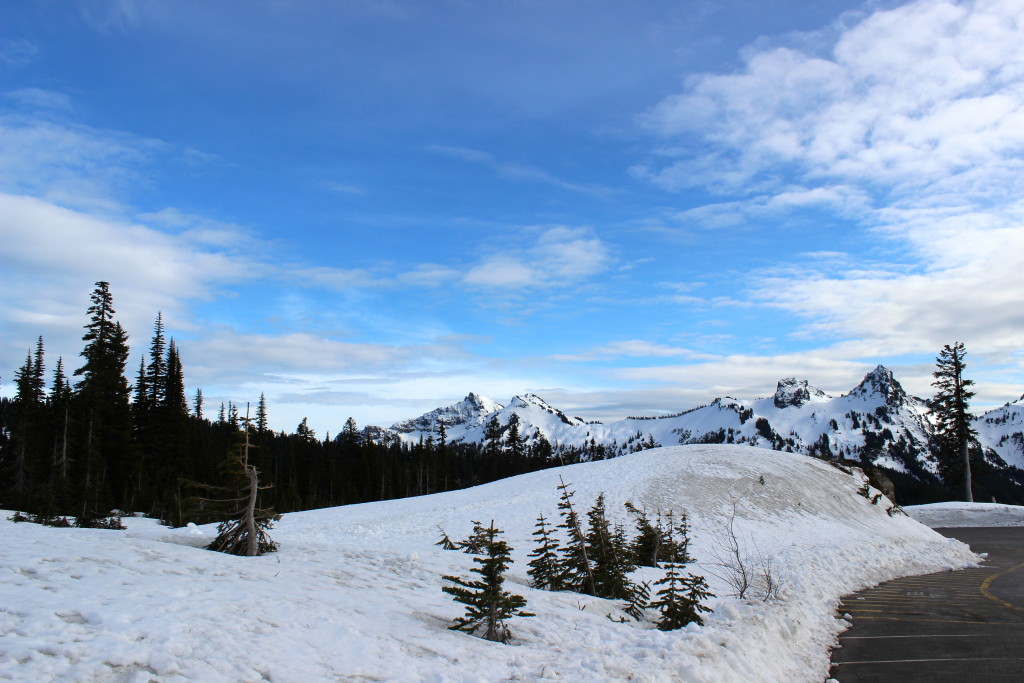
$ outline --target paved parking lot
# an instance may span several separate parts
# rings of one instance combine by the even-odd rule
[[[936,529],[942,534],[967,542],[975,552],[990,554],[986,562],[979,568],[898,579],[844,598],[840,612],[852,616],[852,627],[840,638],[840,648],[833,651],[831,676],[842,683],[877,681],[962,681],[969,680],[1019,683],[1024,680],[1024,528],[1016,527]]]

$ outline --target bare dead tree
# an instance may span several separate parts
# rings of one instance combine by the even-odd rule
[[[737,531],[735,523],[738,500],[734,500],[727,525],[723,531],[717,533],[713,536],[710,554],[713,561],[709,563],[708,571],[733,589],[731,595],[738,598],[757,597],[765,601],[778,598],[781,588],[781,582],[774,569],[771,557],[763,554],[751,536],[744,536]]]
[[[268,536],[267,531],[280,516],[271,509],[258,507],[258,493],[271,487],[259,485],[259,470],[249,462],[250,449],[254,448],[249,439],[250,428],[249,407],[247,403],[246,417],[242,421],[244,438],[231,452],[223,464],[228,473],[229,483],[225,486],[215,486],[193,482],[188,483],[207,492],[207,496],[194,496],[188,500],[194,508],[202,508],[207,515],[216,515],[222,519],[218,527],[218,536],[206,547],[211,550],[242,556],[255,556],[275,551],[279,545]]]

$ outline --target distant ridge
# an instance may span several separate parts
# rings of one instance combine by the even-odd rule
[[[515,420],[519,434],[529,443],[541,437],[555,445],[583,448],[592,443],[603,445],[609,457],[634,451],[653,442],[660,445],[715,443],[745,444],[824,457],[854,460],[913,475],[928,476],[937,472],[931,455],[934,433],[927,401],[909,395],[887,367],[879,365],[866,374],[861,382],[847,393],[834,397],[798,378],[782,378],[771,397],[750,399],[718,397],[711,404],[660,417],[632,417],[607,423],[585,422],[556,408],[534,393],[514,396],[507,406],[475,393],[454,404],[396,423],[389,428],[371,428],[378,439],[397,439],[412,443],[432,437],[437,440],[442,422],[449,443],[484,442],[487,422],[494,420],[503,428]],[[978,417],[975,424],[988,462],[997,469],[1009,465],[1024,468],[1024,397]]]

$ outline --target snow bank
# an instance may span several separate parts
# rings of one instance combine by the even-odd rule
[[[911,517],[932,528],[967,527],[991,527],[1024,526],[1024,506],[990,503],[944,502],[940,503],[911,506],[906,506],[906,511]]]
[[[964,544],[946,539],[907,516],[891,516],[856,492],[864,480],[803,456],[725,445],[666,447],[616,459],[536,472],[464,491],[286,515],[273,534],[282,551],[259,558],[237,558],[198,549],[213,528],[167,530],[146,519],[129,519],[127,531],[56,529],[0,521],[0,676],[18,680],[173,681],[263,681],[380,680],[396,681],[611,680],[670,681],[820,681],[828,676],[828,649],[847,624],[834,616],[840,596],[897,576],[972,565],[977,559]],[[626,500],[649,510],[687,510],[693,527],[693,550],[717,597],[704,627],[664,633],[649,623],[615,624],[606,617],[620,615],[616,603],[575,594],[536,591],[527,587],[526,562],[537,513],[555,518],[559,475],[571,484],[583,512],[603,490],[613,521],[629,522],[621,504]],[[441,589],[443,573],[469,575],[471,556],[434,547],[439,524],[455,539],[469,534],[472,519],[487,523],[493,519],[515,550],[507,587],[525,596],[535,617],[512,620],[512,645],[494,644],[446,628],[462,610]],[[770,558],[782,588],[780,600],[736,600],[707,564],[734,508],[740,540]]]

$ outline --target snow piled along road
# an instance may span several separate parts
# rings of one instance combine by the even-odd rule
[[[993,503],[972,503],[953,501],[912,506],[907,506],[906,511],[911,517],[932,528],[979,527],[1001,527],[1024,526],[1024,506]]]
[[[100,681],[293,681],[360,680],[421,681],[587,680],[696,681],[821,681],[828,676],[830,647],[847,624],[834,615],[840,596],[897,576],[970,566],[979,559],[963,544],[943,537],[905,515],[888,516],[884,497],[875,505],[858,493],[863,479],[804,456],[739,446],[717,445],[662,448],[609,460],[536,472],[463,491],[285,515],[271,535],[282,544],[280,552],[258,558],[239,558],[201,550],[214,528],[169,530],[145,519],[128,519],[128,531],[57,529],[0,521],[0,679]],[[617,603],[567,592],[551,593],[528,588],[526,565],[537,515],[555,519],[560,474],[576,493],[574,502],[583,513],[603,491],[611,520],[633,525],[621,504],[627,500],[650,511],[686,510],[693,527],[694,572],[705,574],[716,595],[704,627],[660,633],[651,622],[619,624],[607,619],[621,615]],[[506,587],[525,596],[535,617],[511,620],[512,645],[500,645],[446,629],[461,608],[441,591],[443,573],[469,576],[472,556],[435,547],[439,524],[455,539],[468,535],[472,520],[493,521],[515,549]],[[709,564],[734,508],[740,542],[772,559],[773,573],[783,583],[779,600],[736,599]],[[643,579],[658,579],[659,570],[642,570]]]

